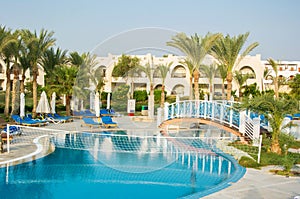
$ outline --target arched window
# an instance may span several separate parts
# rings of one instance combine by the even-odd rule
[[[248,66],[243,66],[240,70],[241,73],[244,74],[249,74],[249,76],[250,74],[249,79],[255,79],[256,77],[256,75],[252,67]]]
[[[186,70],[183,66],[179,65],[178,65],[172,70],[171,77],[174,78],[185,78],[186,76]]]
[[[157,84],[154,89],[157,90],[161,90],[162,86],[162,84]]]
[[[175,86],[174,87],[172,90],[172,94],[175,95],[184,95],[184,86],[180,84],[179,84]]]

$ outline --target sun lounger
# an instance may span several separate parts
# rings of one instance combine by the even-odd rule
[[[49,122],[45,119],[40,119],[36,118],[38,119],[33,119],[32,115],[31,114],[28,114],[22,119],[26,121],[34,120],[32,121],[37,121],[41,123],[46,123]]]
[[[9,134],[12,135],[21,135],[22,133],[21,128],[16,126],[10,125],[9,128]],[[7,133],[7,127],[6,127],[0,132],[3,133]]]
[[[105,109],[101,109],[100,111],[100,115],[101,117],[104,116],[110,116],[110,114],[109,110]]]
[[[18,124],[29,126],[40,126],[48,124],[45,122],[41,122],[37,120],[32,120],[28,118],[25,120],[23,120],[20,116],[16,115],[12,115],[11,118]]]
[[[51,116],[56,120],[60,120],[62,122],[72,122],[73,120],[71,116],[62,116],[56,113],[52,114],[54,115],[49,114],[50,118]]]
[[[101,117],[103,125],[104,126],[107,128],[113,127],[117,127],[118,126],[116,122],[113,122],[111,117],[109,116],[105,116]]]
[[[96,114],[93,113],[89,110],[85,110],[84,113],[84,117],[96,117]]]
[[[91,118],[82,118],[82,119],[84,123],[82,124],[91,127],[89,128],[96,127],[100,127],[103,125],[100,123],[96,122]]]

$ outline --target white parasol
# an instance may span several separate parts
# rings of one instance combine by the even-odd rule
[[[45,91],[43,91],[40,98],[36,111],[38,113],[50,113],[50,108],[49,104]]]
[[[20,95],[20,116],[22,119],[25,115],[25,95],[26,94],[22,93]]]
[[[54,114],[56,113],[55,109],[56,101],[56,93],[54,92],[52,93],[51,104],[51,113]]]

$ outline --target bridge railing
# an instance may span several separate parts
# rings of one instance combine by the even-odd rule
[[[252,119],[247,115],[245,111],[241,111],[235,108],[234,108],[233,104],[238,102],[219,101],[193,100],[187,100],[185,101],[174,102],[173,104],[165,103],[164,114],[164,120],[168,120],[178,118],[197,118],[208,119],[230,127],[236,129],[240,132],[245,136],[245,134],[249,139],[254,140],[259,137],[259,125],[260,121],[258,120]]]

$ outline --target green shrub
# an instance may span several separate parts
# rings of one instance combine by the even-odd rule
[[[148,99],[148,95],[146,90],[136,90],[138,91],[134,91],[133,98],[136,99],[136,102],[142,102],[147,100]]]
[[[254,160],[251,158],[244,156],[239,160],[239,164],[242,166],[249,168],[259,168],[260,165]]]
[[[161,99],[161,90],[154,90],[154,97],[155,103],[160,103]],[[165,92],[165,97],[166,95],[166,90]]]
[[[166,100],[165,101],[171,104],[172,102],[173,104],[176,100],[176,96],[174,95],[168,95],[170,96],[166,96]]]

